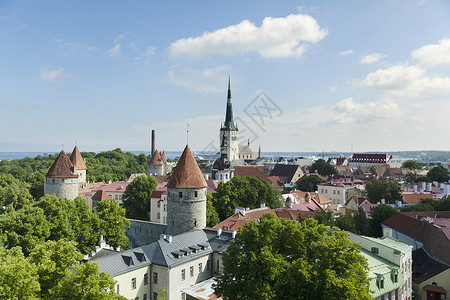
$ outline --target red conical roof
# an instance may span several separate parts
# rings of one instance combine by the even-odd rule
[[[83,159],[77,146],[75,146],[71,154],[70,159],[72,165],[76,165],[76,169],[79,170],[86,170],[87,168],[84,162],[84,159]]]
[[[161,165],[163,164],[162,159],[160,154],[156,149],[155,152],[153,154],[149,163],[149,165]]]
[[[165,151],[163,151],[161,155],[161,159],[163,164],[167,164],[167,159],[166,158]]]
[[[92,197],[91,199],[97,201],[105,200],[109,200],[111,199],[107,193],[103,190],[98,190]]]
[[[73,170],[73,166],[66,154],[63,150],[62,150],[58,156],[54,163],[49,169],[46,175],[46,177],[55,178],[77,178],[78,174],[74,173]]]
[[[191,151],[187,145],[178,162],[176,167],[175,167],[167,185],[168,188],[200,188],[207,187],[206,182],[198,165]]]

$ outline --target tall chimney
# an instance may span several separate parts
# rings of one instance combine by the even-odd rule
[[[152,130],[151,145],[151,155],[153,155],[155,151],[155,130]]]

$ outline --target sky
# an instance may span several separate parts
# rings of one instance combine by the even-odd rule
[[[157,150],[181,151],[187,143],[195,151],[219,149],[219,130],[225,116],[228,79],[230,75],[234,116],[238,125],[242,143],[265,152],[380,151],[429,150],[450,150],[450,1],[444,0],[246,1],[17,1],[0,0],[0,152],[25,151],[71,151],[75,144],[83,151],[100,151],[118,148],[129,151],[150,151],[150,130],[156,130]]]

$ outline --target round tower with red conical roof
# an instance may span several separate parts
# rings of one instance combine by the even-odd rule
[[[59,197],[65,197],[72,200],[78,196],[78,188],[79,176],[74,166],[64,151],[62,150],[58,156],[54,163],[49,169],[45,177],[44,188],[44,194],[54,194]]]
[[[190,149],[186,146],[171,176],[167,185],[167,233],[171,235],[176,235],[194,230],[202,229],[206,227],[206,189],[207,185],[205,180]]]

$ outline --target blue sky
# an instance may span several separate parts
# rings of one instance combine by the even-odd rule
[[[446,137],[450,127],[450,1],[398,0],[360,1],[62,1],[0,1],[0,143],[0,151],[48,151],[71,150],[76,140],[81,151],[99,151],[119,147],[125,150],[149,150],[151,128],[157,131],[157,149],[182,150],[186,142],[186,128],[189,121],[189,146],[195,150],[213,149],[219,145],[218,130],[224,118],[228,75],[231,79],[234,112],[245,143],[249,139],[255,151],[260,144],[263,151],[350,151],[352,143],[354,151],[425,150],[450,150],[450,140]]]

